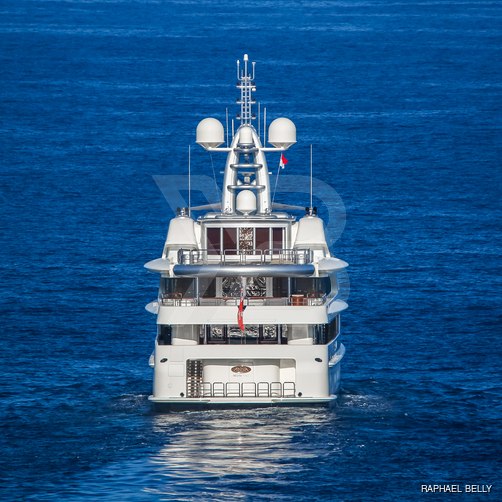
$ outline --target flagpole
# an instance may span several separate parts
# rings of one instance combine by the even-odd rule
[[[281,154],[275,183],[274,192],[272,199],[272,204],[274,201],[278,182],[279,172],[283,169],[288,162],[283,153],[281,151]]]
[[[276,178],[275,182],[274,191],[272,199],[272,204],[274,203],[276,191],[278,183],[278,179],[281,168],[281,161],[282,157],[281,157],[277,170]]]

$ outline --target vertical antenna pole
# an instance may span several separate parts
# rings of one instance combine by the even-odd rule
[[[191,146],[189,143],[188,152],[188,212],[189,218],[191,215]]]
[[[264,111],[263,128],[263,146],[266,146],[266,119],[267,111],[266,107],[264,107]]]
[[[242,76],[240,80],[241,84],[241,113],[240,118],[241,120],[241,124],[246,124],[250,123],[250,113],[249,115],[250,107],[250,78],[248,72],[248,55],[244,53],[243,62],[243,69]]]
[[[311,143],[310,148],[310,207],[311,211],[313,207],[313,181],[312,177],[313,167],[313,146]]]
[[[234,120],[233,118],[231,122],[232,130],[232,138],[233,138],[235,133],[234,132]]]
[[[261,108],[261,104],[262,103],[258,102],[258,136],[260,139],[261,133],[261,111],[260,113]]]
[[[229,144],[229,136],[228,138],[229,130],[229,123],[228,106],[226,109],[226,145],[228,148]]]

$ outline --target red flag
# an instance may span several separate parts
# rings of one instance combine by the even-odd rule
[[[245,330],[245,327],[243,319],[244,304],[244,300],[242,296],[241,296],[239,305],[238,310],[237,319],[240,330],[243,331]]]
[[[289,161],[286,158],[283,153],[281,153],[280,164],[279,164],[281,169],[285,169],[284,168]]]

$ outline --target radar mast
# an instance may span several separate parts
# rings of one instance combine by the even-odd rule
[[[238,81],[236,86],[241,92],[241,96],[237,103],[241,105],[241,109],[240,114],[236,117],[241,120],[241,125],[251,125],[252,121],[257,118],[252,113],[252,105],[257,103],[253,100],[252,93],[257,90],[254,82],[255,76],[255,62],[251,62],[252,70],[251,75],[248,70],[249,59],[247,54],[244,54],[243,61],[243,68],[242,70],[240,60],[237,60],[237,79]]]

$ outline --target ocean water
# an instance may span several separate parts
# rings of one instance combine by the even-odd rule
[[[501,317],[501,158],[502,6],[498,1],[385,0],[305,1],[5,0],[0,5],[0,243],[0,499],[5,500],[260,500],[331,501],[414,500],[445,498],[421,493],[421,484],[493,484],[490,494],[456,494],[458,500],[502,500]],[[156,296],[157,277],[144,271],[143,263],[159,256],[172,211],[153,177],[187,173],[187,146],[194,143],[195,126],[202,117],[236,112],[235,61],[246,52],[257,62],[257,96],[271,118],[288,115],[298,126],[298,144],[288,152],[289,163],[279,182],[279,189],[308,173],[308,145],[314,143],[314,176],[335,189],[345,204],[346,222],[340,206],[329,225],[335,254],[350,263],[350,308],[343,317],[343,340],[348,350],[343,365],[343,391],[333,408],[276,408],[156,413],[148,404],[152,374],[147,362],[153,347],[155,319],[142,308]],[[192,148],[192,173],[220,177],[225,158]],[[329,196],[314,194],[322,216],[330,215]],[[284,190],[277,200],[291,202]]]

